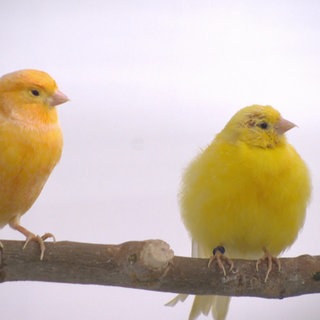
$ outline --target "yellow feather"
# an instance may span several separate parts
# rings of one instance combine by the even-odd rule
[[[294,242],[304,222],[306,209],[311,194],[311,185],[308,170],[304,162],[291,145],[287,143],[284,132],[295,126],[280,116],[279,112],[269,106],[262,106],[254,105],[240,110],[229,122],[208,147],[193,161],[184,174],[180,198],[182,218],[193,240],[197,242],[202,253],[208,257],[214,248],[222,245],[226,251],[226,255],[231,258],[260,258],[264,249],[268,250],[272,255],[277,256]],[[219,304],[219,300],[213,299],[211,305],[213,315],[219,320],[225,318],[229,301],[220,297],[224,301]],[[204,302],[196,298],[193,308],[192,313],[198,315],[204,310],[208,311],[208,296]]]

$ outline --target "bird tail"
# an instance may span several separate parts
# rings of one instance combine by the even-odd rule
[[[211,310],[212,317],[216,320],[225,320],[228,311],[228,307],[230,302],[230,297],[218,296],[197,295],[195,296],[191,311],[188,320],[195,320],[199,315],[203,314],[207,316]],[[173,307],[180,302],[184,302],[188,298],[188,294],[179,294],[174,298],[164,305]]]
[[[201,314],[208,315],[210,310],[214,320],[225,320],[227,314],[230,301],[230,297],[220,296],[198,295],[195,296],[191,311],[189,316],[189,320],[194,320],[198,318]],[[192,257],[208,258],[208,254],[194,241],[192,241]],[[168,306],[175,306],[178,302],[183,302],[187,299],[188,295],[186,294],[179,294],[165,305]]]

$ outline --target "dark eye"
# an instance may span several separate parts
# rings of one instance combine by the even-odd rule
[[[40,92],[38,90],[34,89],[32,90],[31,91],[32,95],[35,96],[39,96],[40,94]]]
[[[260,128],[265,130],[266,129],[268,128],[268,123],[266,122],[262,122],[258,124],[258,128],[259,126]]]

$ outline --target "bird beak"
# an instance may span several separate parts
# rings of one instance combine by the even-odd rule
[[[65,94],[58,90],[56,90],[54,94],[50,97],[49,96],[48,101],[49,105],[53,107],[59,105],[68,101],[69,99]]]
[[[279,134],[283,134],[287,131],[297,126],[295,124],[281,117],[279,121],[275,126],[275,128],[278,133]]]

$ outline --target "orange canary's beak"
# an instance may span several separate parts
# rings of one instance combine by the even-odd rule
[[[281,117],[279,121],[275,126],[275,128],[278,134],[283,134],[287,131],[297,126],[295,124]]]
[[[69,99],[65,94],[58,90],[56,90],[54,94],[50,97],[49,96],[48,101],[49,105],[53,107],[59,105],[68,101]]]

